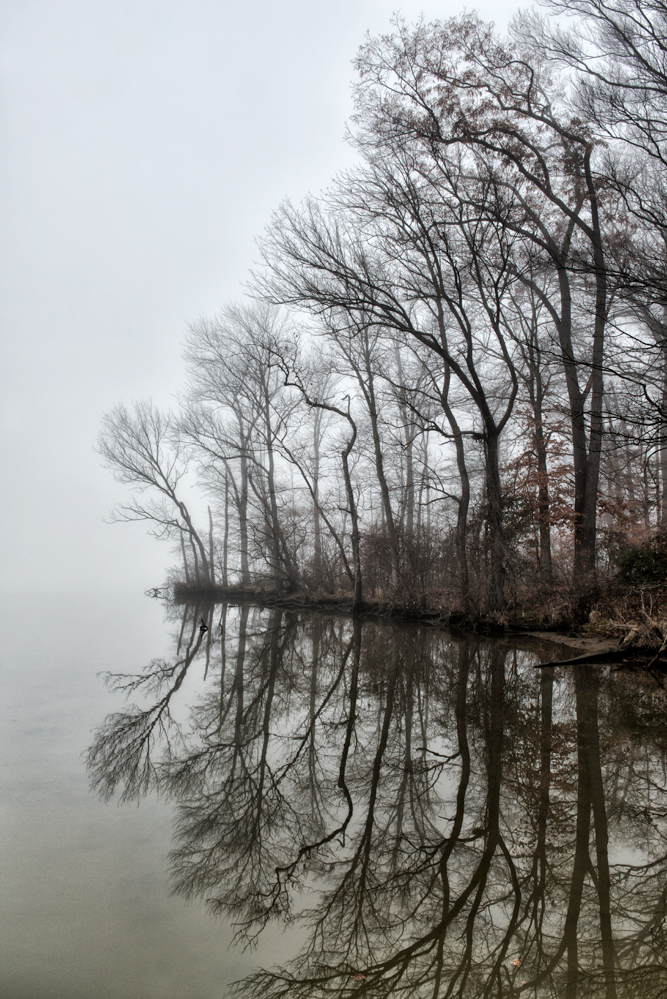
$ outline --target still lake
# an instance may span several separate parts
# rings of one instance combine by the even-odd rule
[[[363,996],[432,997],[657,997],[667,995],[667,706],[660,685],[600,667],[534,669],[535,662],[568,656],[568,650],[527,640],[456,636],[424,627],[243,607],[175,607],[137,595],[5,599],[2,614],[2,868],[0,993],[4,999],[255,999]]]

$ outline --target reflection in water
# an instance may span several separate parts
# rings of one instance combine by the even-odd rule
[[[98,790],[132,797],[153,788],[177,803],[176,846],[172,855],[173,887],[184,896],[205,898],[213,911],[231,917],[242,941],[253,941],[271,919],[300,923],[305,943],[298,958],[282,968],[260,971],[233,987],[240,999],[361,995],[418,997],[546,996],[656,999],[667,994],[667,843],[665,775],[667,732],[663,699],[617,674],[605,675],[594,668],[533,670],[534,655],[507,641],[460,639],[423,629],[246,608],[185,608],[173,664],[155,660],[140,677],[115,676],[113,683],[134,695],[143,691],[149,706],[108,717],[90,750],[89,763]],[[175,701],[189,670],[205,673],[206,685],[184,723]]]

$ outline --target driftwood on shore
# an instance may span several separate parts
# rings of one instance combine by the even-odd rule
[[[570,659],[551,661],[544,663],[535,664],[535,668],[543,668],[559,666],[573,666],[593,664],[608,664],[619,663],[646,668],[657,666],[667,669],[667,656],[663,656],[654,649],[647,647],[632,647],[593,653],[588,653]]]

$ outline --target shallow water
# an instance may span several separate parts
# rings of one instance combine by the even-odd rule
[[[656,997],[667,990],[667,794],[666,790],[667,710],[659,688],[598,667],[534,669],[540,658],[559,658],[553,646],[458,637],[420,627],[243,608],[170,608],[139,597],[100,604],[91,599],[75,608],[47,601],[34,631],[35,607],[9,608],[4,684],[13,705],[6,725],[9,805],[3,836],[3,981],[7,997],[239,997],[452,996]],[[118,674],[105,693],[95,673],[102,669]],[[80,754],[89,746],[89,779]]]

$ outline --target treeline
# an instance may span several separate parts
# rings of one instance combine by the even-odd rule
[[[187,337],[188,392],[178,413],[162,413],[149,403],[117,408],[105,417],[99,450],[119,478],[134,487],[136,497],[115,516],[149,521],[155,534],[177,540],[187,585],[257,585],[413,603],[440,603],[467,613],[500,612],[557,592],[573,594],[580,610],[589,606],[600,580],[614,571],[614,554],[651,536],[667,522],[667,287],[666,270],[667,4],[572,0],[548,3],[548,11],[575,17],[552,22],[535,14],[521,16],[504,39],[474,15],[410,26],[397,19],[392,35],[368,40],[359,52],[351,137],[359,152],[359,167],[335,179],[325,194],[279,208],[261,242],[263,266],[253,277],[254,299],[193,323]],[[196,527],[182,487],[191,470],[208,498],[208,525]]]

